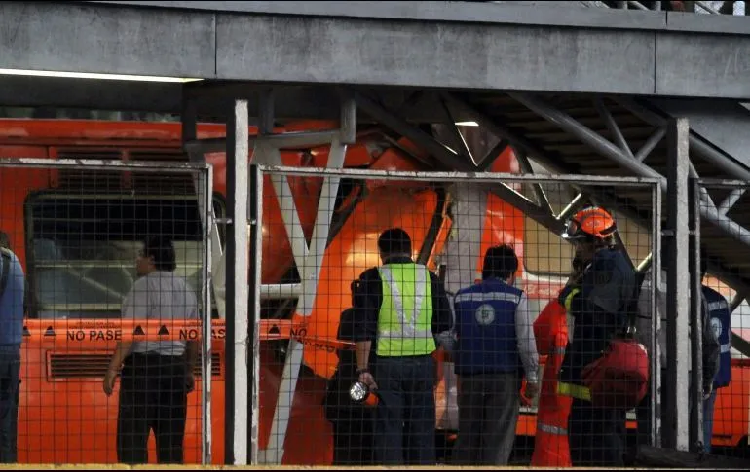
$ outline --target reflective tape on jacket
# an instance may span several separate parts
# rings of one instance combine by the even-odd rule
[[[474,302],[481,302],[504,301],[512,302],[517,306],[520,302],[520,295],[515,293],[499,292],[494,291],[492,292],[487,292],[481,293],[477,292],[469,293],[461,293],[455,297],[455,303]]]
[[[554,346],[550,349],[549,354],[555,355],[556,354],[562,356],[564,356],[566,351],[566,347],[560,346]]]
[[[581,385],[564,382],[558,382],[557,388],[557,392],[559,395],[563,395],[587,401],[591,401],[591,397],[590,390],[586,387]]]
[[[378,319],[378,337],[376,353],[383,356],[405,356],[430,354],[435,348],[431,327],[432,301],[430,274],[425,266],[412,263],[405,264],[389,264],[378,269],[383,286],[383,299]]]
[[[566,310],[566,311],[570,312],[572,303],[574,297],[582,291],[578,288],[575,288],[571,290],[571,291],[566,297],[564,301],[564,306]]]
[[[567,436],[568,432],[567,429],[560,427],[539,422],[537,426],[539,430],[549,434],[562,435]]]

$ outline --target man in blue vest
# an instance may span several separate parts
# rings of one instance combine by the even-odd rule
[[[435,463],[435,404],[433,390],[435,382],[435,365],[431,355],[436,347],[436,335],[449,331],[452,326],[452,317],[449,304],[442,282],[423,265],[413,263],[411,239],[403,229],[395,228],[382,233],[377,242],[383,266],[364,271],[353,284],[355,323],[353,337],[356,343],[357,378],[378,394],[379,402],[375,410],[374,441],[374,462],[380,464],[411,464],[430,465]]]
[[[8,236],[0,231],[0,463],[17,463],[17,437],[20,373],[20,350],[23,326],[24,274],[18,258],[10,249]]]
[[[731,323],[731,313],[728,302],[722,294],[702,283],[702,290],[704,313],[704,322],[708,323],[714,335],[718,339],[720,352],[718,364],[709,361],[716,359],[716,354],[709,351],[703,353],[704,362],[703,373],[703,417],[704,451],[710,454],[714,412],[714,407],[717,393],[716,389],[728,386],[731,380],[731,347],[730,343]],[[704,279],[707,272],[707,263],[705,255],[701,259],[701,278]]]
[[[481,282],[460,290],[455,297],[456,325],[455,372],[459,378],[459,428],[458,439],[454,449],[454,459],[457,464],[506,465],[512,449],[520,406],[519,395],[521,364],[527,379],[526,396],[534,397],[538,391],[538,356],[532,321],[527,308],[527,298],[523,291],[513,286],[518,265],[517,257],[511,247],[504,245],[488,249],[484,258]]]

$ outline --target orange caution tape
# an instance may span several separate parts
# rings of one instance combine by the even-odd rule
[[[193,341],[203,339],[203,323],[199,320],[190,319],[174,320],[132,320],[110,319],[70,320],[50,320],[30,319],[25,321],[23,328],[23,340],[27,342],[54,343],[138,342],[143,341]],[[298,339],[306,345],[348,349],[353,348],[353,344],[332,339],[309,337],[303,324],[299,323],[293,324],[291,320],[279,319],[263,319],[258,326],[258,334],[260,341]],[[211,319],[211,336],[213,340],[224,340],[226,335],[226,323],[224,319]]]

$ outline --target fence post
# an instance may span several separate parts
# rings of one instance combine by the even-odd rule
[[[668,129],[668,212],[666,237],[667,301],[667,368],[666,383],[661,383],[668,388],[665,409],[665,422],[663,426],[665,447],[685,451],[689,449],[689,426],[688,422],[689,388],[687,349],[689,338],[689,301],[690,291],[689,260],[679,254],[689,254],[689,212],[690,208],[688,195],[689,157],[689,121],[685,118],[678,118],[670,121]]]

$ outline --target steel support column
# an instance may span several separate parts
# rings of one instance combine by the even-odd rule
[[[698,184],[699,180],[693,177],[690,181],[689,189],[691,205],[690,212],[690,248],[689,267],[691,291],[694,295],[691,299],[690,307],[691,327],[691,342],[692,358],[691,383],[692,391],[690,395],[693,400],[690,407],[690,434],[689,439],[691,452],[702,452],[703,432],[702,369],[702,297],[697,295],[702,293],[701,281],[700,224],[700,207],[703,203],[699,196],[704,188]]]
[[[689,166],[689,125],[687,119],[680,118],[670,123],[668,133],[669,146],[668,213],[665,235],[667,260],[665,265],[667,270],[667,373],[666,384],[668,388],[665,408],[664,439],[663,446],[683,451],[689,450],[689,426],[688,422],[689,388],[687,347],[689,342],[689,308],[690,284],[688,259],[679,254],[689,254],[689,214],[690,208],[688,190]]]
[[[226,350],[227,386],[225,390],[225,462],[230,465],[243,465],[247,463],[248,385],[247,356],[248,308],[248,190],[247,186],[248,168],[248,116],[246,100],[236,100],[227,125],[227,199],[232,209],[232,218],[231,231],[227,232],[227,279],[229,283],[227,289]]]

